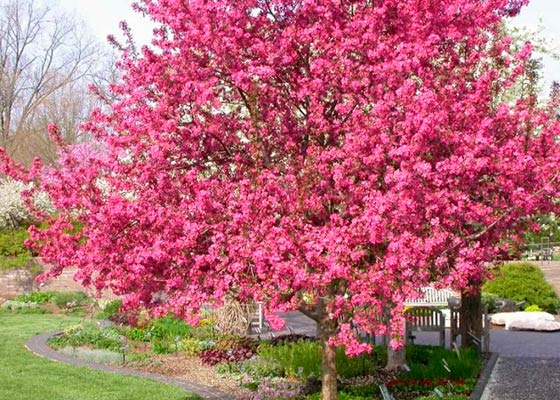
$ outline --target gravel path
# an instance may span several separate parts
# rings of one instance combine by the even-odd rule
[[[500,357],[497,362],[493,370],[487,385],[482,395],[481,400],[555,400],[560,398],[560,360],[553,358],[544,359],[540,358],[516,357]]]
[[[133,370],[127,368],[100,364],[78,359],[65,355],[52,349],[47,344],[47,340],[61,332],[50,332],[32,338],[26,342],[26,346],[29,350],[37,355],[44,357],[50,360],[78,366],[91,368],[107,372],[122,374],[155,380],[164,383],[178,386],[189,392],[195,393],[206,400],[230,400],[233,398],[214,388],[192,383],[186,381],[157,374],[144,372]]]

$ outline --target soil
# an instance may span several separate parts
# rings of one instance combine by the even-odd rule
[[[179,352],[178,354],[160,355],[151,355],[147,363],[127,365],[127,367],[138,370],[165,375],[184,380],[190,382],[217,388],[224,392],[231,394],[236,394],[240,392],[241,388],[236,380],[226,375],[219,374],[215,371],[214,367],[203,364],[198,357],[193,357],[187,356]]]

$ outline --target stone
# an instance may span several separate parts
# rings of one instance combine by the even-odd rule
[[[491,323],[495,325],[506,325],[506,330],[510,322],[516,320],[520,320],[524,321],[528,320],[532,321],[537,320],[554,321],[555,319],[553,315],[545,312],[525,312],[520,311],[516,312],[512,312],[496,313],[491,316]]]
[[[540,320],[513,320],[506,324],[506,329],[514,331],[540,331],[547,332],[560,331],[560,322],[547,320]]]

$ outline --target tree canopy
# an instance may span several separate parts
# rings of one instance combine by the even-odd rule
[[[8,162],[3,165],[5,172],[41,182],[39,187],[49,193],[58,212],[45,230],[32,229],[32,238],[44,259],[56,265],[53,275],[70,266],[78,266],[77,278],[100,289],[107,287],[126,297],[127,306],[174,312],[192,321],[203,303],[220,304],[226,297],[264,302],[271,323],[278,323],[273,312],[299,309],[318,322],[326,360],[336,345],[343,344],[351,355],[369,349],[352,335],[351,325],[366,331],[385,332],[378,315],[390,311],[393,346],[400,346],[404,300],[425,285],[435,281],[456,287],[477,286],[484,276],[484,263],[505,257],[527,227],[527,216],[554,209],[553,197],[558,195],[559,133],[555,102],[540,107],[530,95],[505,103],[495,100],[522,78],[531,55],[530,43],[516,53],[509,38],[499,35],[503,18],[517,14],[524,1],[479,0],[304,0],[145,0],[137,7],[159,24],[151,45],[136,51],[131,40],[122,46],[122,83],[112,86],[116,100],[108,112],[95,111],[87,128],[99,145],[63,149],[58,167],[41,169],[37,163],[28,176]],[[324,399],[333,391],[332,366],[324,364]]]

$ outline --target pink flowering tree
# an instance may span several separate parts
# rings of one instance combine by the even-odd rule
[[[123,81],[112,88],[116,100],[108,112],[95,112],[86,128],[99,146],[78,152],[63,148],[57,168],[32,168],[28,177],[7,161],[3,172],[39,182],[38,187],[49,193],[58,213],[44,230],[32,229],[33,244],[45,260],[54,264],[52,276],[71,266],[78,266],[76,278],[85,284],[126,296],[126,307],[146,307],[159,314],[171,311],[194,323],[202,304],[220,304],[226,299],[263,302],[271,325],[280,323],[273,312],[299,310],[317,322],[323,357],[323,399],[336,399],[335,347],[343,344],[350,355],[370,350],[356,339],[353,328],[391,335],[393,349],[402,346],[403,302],[432,281],[474,291],[485,275],[485,263],[508,256],[529,223],[529,216],[555,206],[551,199],[558,194],[558,132],[554,104],[540,107],[528,96],[503,104],[497,99],[524,78],[524,67],[530,56],[530,45],[514,54],[510,41],[499,34],[503,18],[516,14],[524,1],[498,0],[378,0],[145,0],[136,7],[159,24],[151,45],[136,52],[128,31],[129,43],[121,45]]]

